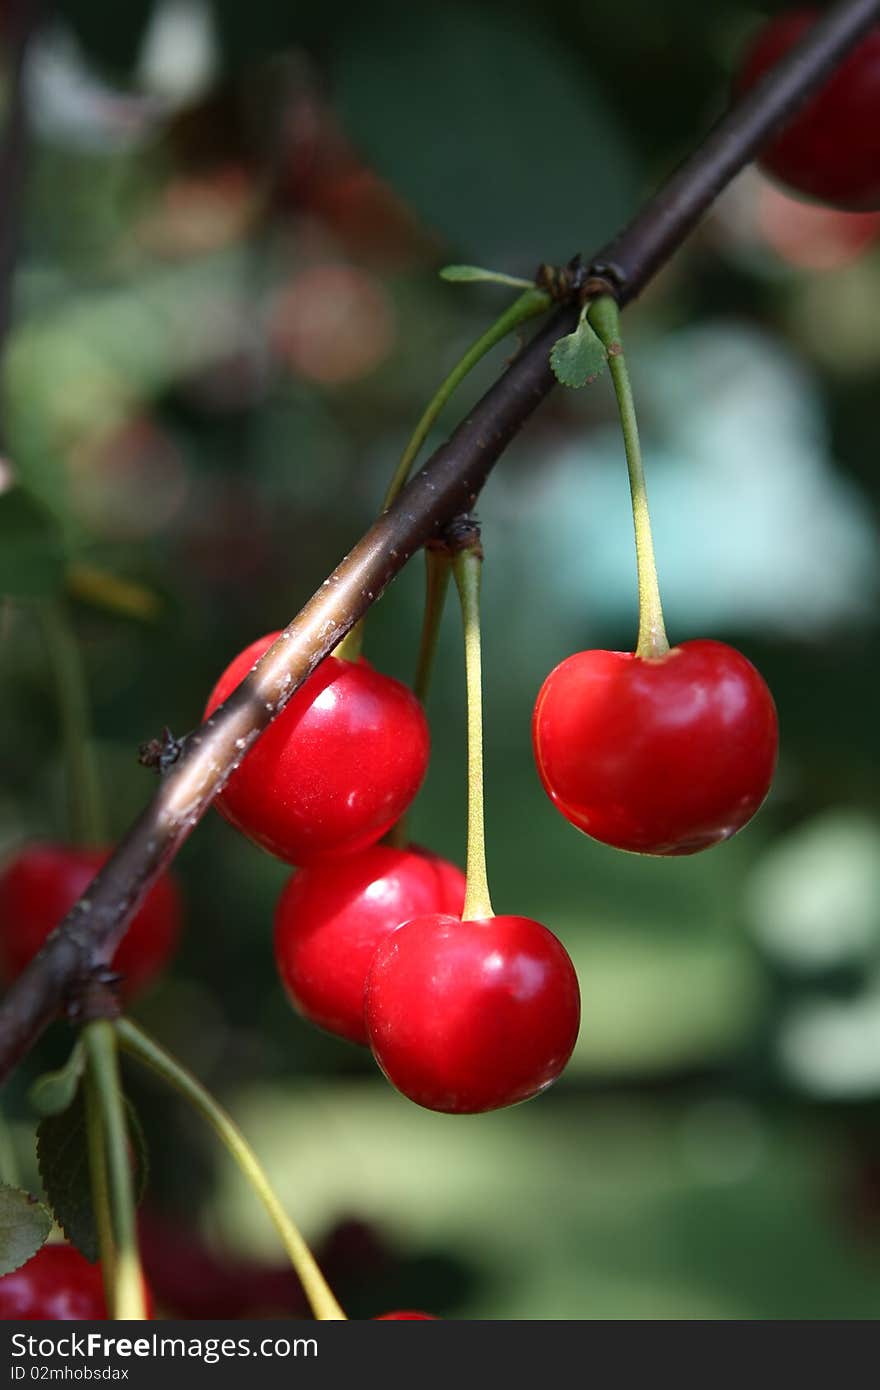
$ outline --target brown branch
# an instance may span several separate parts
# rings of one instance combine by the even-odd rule
[[[253,742],[313,670],[369,608],[412,555],[456,514],[470,509],[499,455],[555,384],[548,362],[551,345],[575,324],[577,303],[560,307],[461,424],[327,580],[228,700],[186,740],[181,756],[167,772],[156,795],[79,902],[9,992],[0,1009],[0,1080],[6,1076],[63,1004],[74,985],[108,963],[146,890],[171,860]],[[627,229],[589,262],[591,273],[613,277],[622,302],[633,297],[680,244],[712,199],[880,15],[880,0],[844,0],[810,31],[799,47],[742,102],[728,112],[695,153],[654,196]]]

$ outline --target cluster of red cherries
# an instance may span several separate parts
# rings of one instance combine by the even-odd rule
[[[329,657],[298,691],[231,777],[217,804],[228,820],[265,849],[299,867],[282,894],[276,913],[275,948],[280,975],[296,1008],[323,1029],[372,1048],[381,1068],[398,1089],[425,1107],[455,1113],[480,1112],[522,1101],[545,1089],[560,1073],[573,1049],[579,1022],[578,981],[565,949],[544,926],[523,917],[497,916],[461,921],[466,879],[456,866],[419,847],[397,848],[378,843],[411,804],[427,769],[430,735],[421,705],[406,688],[361,661]],[[693,853],[728,839],[751,818],[767,794],[775,767],[778,729],[771,694],[753,666],[730,646],[703,640],[682,643],[655,659],[598,649],[570,656],[549,675],[537,697],[532,739],[540,778],[554,804],[571,823],[597,840],[624,850],[667,856]],[[763,153],[762,166],[796,192],[848,210],[880,208],[880,28],[875,27]],[[0,873],[0,965],[8,979],[17,975],[87,886],[109,852],[48,844],[25,848]],[[20,1270],[0,1280],[0,1317],[62,1318],[107,1316],[99,1272],[70,1247],[49,1244]],[[167,960],[179,928],[181,904],[168,877],[158,881],[134,919],[113,961],[129,994],[148,982]],[[741,93],[757,83],[819,17],[815,10],[799,10],[771,19],[750,48],[735,86]],[[252,643],[225,671],[208,702],[208,714],[241,682],[276,634]],[[385,1319],[428,1319],[425,1313],[395,1312]]]

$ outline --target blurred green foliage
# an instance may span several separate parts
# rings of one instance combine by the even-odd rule
[[[484,495],[486,752],[489,865],[496,905],[547,921],[573,951],[585,995],[581,1043],[569,1071],[548,1096],[508,1114],[463,1121],[428,1115],[391,1094],[365,1055],[306,1026],[286,1005],[272,963],[270,919],[286,870],[210,815],[179,857],[188,924],[175,968],[137,1011],[243,1119],[296,1216],[313,1236],[352,1213],[387,1233],[413,1283],[366,1282],[351,1307],[366,1316],[412,1291],[452,1317],[873,1318],[880,1270],[880,800],[877,776],[877,304],[880,261],[869,231],[853,251],[850,226],[817,224],[749,171],[626,318],[671,635],[730,639],[757,662],[778,698],[783,744],[777,787],[755,823],[733,842],[696,858],[661,862],[617,854],[582,838],[551,811],[532,768],[528,719],[542,676],[577,645],[632,646],[636,596],[624,465],[607,382],[553,399],[510,450]],[[369,522],[403,442],[436,384],[503,303],[504,290],[441,283],[442,264],[468,258],[521,274],[604,240],[722,108],[739,45],[766,6],[693,0],[574,3],[295,6],[76,1],[38,43],[31,68],[33,139],[2,404],[8,457],[0,509],[0,847],[67,833],[56,699],[33,605],[74,564],[136,583],[159,600],[155,618],[72,601],[92,693],[101,774],[114,834],[121,834],[153,788],[134,752],[166,724],[181,733],[197,723],[215,677],[237,649],[290,618]],[[275,1250],[237,1179],[180,1109],[132,1075],[152,1152],[153,1200],[242,1254]],[[460,860],[464,851],[464,714],[459,622],[449,611],[431,708],[435,754],[414,815],[414,838]],[[420,619],[421,573],[416,559],[369,618],[368,656],[397,677],[411,676]],[[35,1183],[27,1084],[65,1054],[60,1025],[14,1078],[4,1105],[20,1164]],[[446,416],[452,423],[504,364],[501,347]]]

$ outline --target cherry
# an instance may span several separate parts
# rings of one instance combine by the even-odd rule
[[[774,702],[765,682],[748,660],[731,647],[710,639],[683,643],[657,659],[644,659],[631,653],[593,650],[571,655],[551,672],[540,690],[533,715],[533,741],[538,770],[551,800],[570,822],[594,838],[622,849],[665,856],[694,853],[729,838],[753,816],[769,791],[777,756],[778,731]]]
[[[571,1055],[578,1033],[580,1006],[576,974],[564,947],[545,927],[527,918],[504,915],[464,921],[447,914],[433,914],[405,923],[380,943],[368,974],[365,995],[365,1024],[375,1059],[391,1083],[406,1096],[426,1108],[451,1113],[478,1113],[525,1101],[542,1091],[557,1078]]]
[[[337,861],[320,862],[295,872],[283,891],[275,915],[275,952],[279,973],[294,1007],[320,1027],[365,1046],[368,1040],[363,1016],[365,979],[378,943],[408,919],[430,913],[461,913],[465,890],[465,877],[455,865],[419,848],[400,849],[378,845]]]
[[[405,1310],[392,1312],[377,1316],[374,1320],[438,1320],[434,1315],[430,1315],[423,1312]]]
[[[429,755],[429,733],[423,710],[414,695],[401,683],[378,672],[362,659],[355,662],[328,656],[304,683],[249,752],[216,801],[219,810],[234,826],[281,859],[302,865],[318,858],[355,853],[375,843],[396,822],[413,799],[423,779]],[[215,686],[205,711],[206,717],[232,692],[277,637],[277,631],[255,641],[234,659]]]
[[[880,209],[880,26],[875,26],[839,65],[815,95],[788,122],[779,136],[763,150],[759,161],[764,170],[798,193],[845,209],[860,210]],[[820,13],[814,8],[804,8],[777,16],[761,29],[747,52],[734,86],[739,94],[749,89],[798,42]]]
[[[0,973],[10,981],[25,968],[49,935],[79,899],[111,853],[108,848],[84,848],[58,843],[37,843],[25,847],[0,871]],[[135,915],[113,958],[113,968],[123,976],[122,991],[129,998],[144,988],[163,968],[173,951],[181,924],[182,911],[178,890],[171,876],[159,878]]]
[[[103,1320],[108,1317],[100,1264],[92,1264],[73,1246],[66,1244],[46,1244],[20,1268],[0,1278],[0,1320]],[[148,1316],[152,1317],[152,1300],[149,1290],[145,1290]]]

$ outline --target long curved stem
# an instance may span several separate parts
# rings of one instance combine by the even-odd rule
[[[412,466],[433,425],[457,387],[487,353],[520,325],[546,311],[552,304],[547,292],[532,287],[517,298],[468,349],[440,385],[421,416],[405,448],[386,492],[382,505],[383,513],[391,506],[408,480]]]
[[[302,1284],[315,1317],[322,1320],[345,1320],[345,1315],[328,1285],[313,1255],[298,1229],[287,1215],[275,1193],[262,1166],[241,1132],[228,1114],[192,1074],[130,1020],[122,1018],[115,1023],[120,1045],[174,1088],[201,1114],[221,1140],[260,1200],[274,1224],[294,1268]]]
[[[489,891],[486,862],[484,802],[481,649],[480,620],[480,593],[482,554],[478,543],[458,552],[453,559],[453,569],[460,598],[464,630],[467,698],[468,776],[468,828],[466,874],[466,893],[462,916],[469,921],[491,918],[494,914]]]
[[[639,627],[636,654],[643,659],[659,659],[669,652],[660,596],[645,478],[633,395],[621,340],[618,308],[612,296],[601,296],[591,307],[589,317],[606,350],[620,415],[629,477],[636,547],[639,601]]]
[[[119,1074],[116,1035],[112,1022],[103,1019],[90,1022],[82,1031],[89,1071],[100,1116],[106,1157],[106,1174],[115,1246],[112,1280],[111,1313],[115,1319],[145,1319],[144,1284],[139,1255],[127,1127]],[[99,1223],[102,1217],[98,1207]]]
[[[408,441],[389,484],[381,506],[381,513],[385,513],[393,504],[407,482],[414,462],[433,425],[457,387],[487,353],[520,325],[546,311],[552,304],[549,294],[532,286],[515,300],[468,349],[440,385],[425,409]],[[334,651],[335,656],[348,660],[357,660],[361,654],[365,622],[363,618],[356,623]]]

